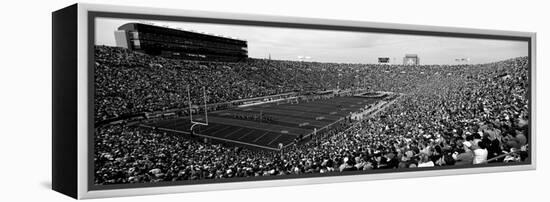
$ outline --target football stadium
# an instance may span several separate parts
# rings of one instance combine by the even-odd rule
[[[278,60],[248,57],[246,40],[138,23],[127,23],[114,32],[118,47],[96,45],[94,55],[95,62],[94,109],[95,126],[94,145],[94,184],[114,184],[180,181],[290,175],[304,175],[320,173],[390,169],[414,169],[418,167],[440,167],[516,163],[528,160],[529,114],[529,57],[517,57],[483,64],[435,65],[421,65],[416,54],[414,62],[399,64],[373,64]]]

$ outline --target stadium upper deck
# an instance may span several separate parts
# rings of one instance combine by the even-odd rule
[[[117,46],[127,48],[131,50],[142,52],[152,55],[162,56],[162,57],[183,59],[192,60],[217,61],[232,61],[230,62],[240,61],[248,57],[247,42],[243,40],[182,30],[140,23],[128,23],[119,27],[115,34]]]

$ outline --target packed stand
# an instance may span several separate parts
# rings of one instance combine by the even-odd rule
[[[367,170],[425,167],[482,165],[492,163],[524,162],[528,159],[529,135],[528,58],[522,57],[489,64],[452,66],[384,66],[372,65],[364,71],[351,71],[365,74],[374,89],[406,93],[403,97],[382,111],[361,121],[346,119],[307,141],[286,148],[281,152],[259,150],[206,142],[199,138],[165,133],[149,129],[119,125],[108,125],[96,129],[95,150],[95,183],[100,184],[112,184],[191,180],[336,172]],[[150,93],[152,86],[162,85],[163,81],[150,78],[147,82],[116,88],[123,83],[114,84],[109,88],[127,91],[121,94],[137,96]],[[273,61],[257,60],[249,64],[261,63],[273,64]],[[239,74],[245,78],[262,77],[252,74]],[[275,82],[276,78],[266,75],[266,82]],[[120,77],[136,78],[140,77],[118,73]],[[149,78],[142,70],[133,73]],[[150,94],[153,101],[159,94]],[[341,64],[352,69],[353,64]],[[295,64],[282,61],[276,64]],[[328,83],[318,87],[328,87]],[[166,105],[157,103],[160,108]],[[114,79],[116,83],[123,79]],[[250,78],[245,83],[254,81]],[[289,89],[295,84],[291,82]]]

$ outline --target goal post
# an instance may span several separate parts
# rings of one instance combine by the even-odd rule
[[[187,93],[189,108],[189,115],[191,126],[191,132],[194,125],[201,125],[208,126],[208,112],[207,108],[206,91],[205,87],[202,88],[203,92],[203,96],[204,106],[204,112],[205,118],[204,122],[196,121],[193,120],[193,106],[191,100],[190,85],[188,85],[187,88],[188,93]]]

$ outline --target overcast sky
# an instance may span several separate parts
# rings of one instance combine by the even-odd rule
[[[389,57],[393,63],[401,63],[405,54],[418,54],[421,64],[456,64],[455,58],[470,58],[470,63],[484,63],[497,61],[515,57],[528,56],[528,43],[523,41],[515,41],[461,38],[405,35],[358,32],[317,30],[308,29],[274,28],[270,27],[227,25],[202,23],[195,23],[130,19],[96,18],[96,45],[116,46],[114,35],[114,31],[123,24],[131,22],[151,22],[157,25],[162,25],[239,38],[248,42],[249,57],[256,58],[267,58],[270,54],[272,59],[285,60],[300,60],[297,56],[308,56],[310,61],[348,63],[377,63],[377,57]]]

